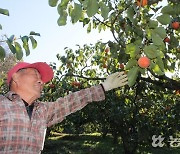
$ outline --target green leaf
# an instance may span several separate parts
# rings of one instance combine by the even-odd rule
[[[23,48],[24,48],[26,52],[26,56],[28,56],[30,53],[28,42],[29,38],[28,36],[24,36],[22,37],[21,38],[21,39],[23,43]]]
[[[159,52],[157,46],[153,45],[155,44],[150,44],[152,45],[145,46],[144,51],[147,56],[147,57],[152,58],[156,58],[158,56],[157,52]]]
[[[30,55],[30,52],[29,45],[25,43],[23,43],[23,48],[24,48],[26,52],[26,56]]]
[[[28,43],[29,37],[28,36],[24,36],[22,37],[21,38],[22,42],[24,43]]]
[[[142,29],[138,27],[134,27],[133,31],[139,36],[142,38],[143,38],[143,33]]]
[[[98,12],[99,4],[98,6],[98,1],[96,0],[88,0],[87,7],[87,13],[88,17],[92,17],[94,15]]]
[[[67,8],[68,2],[71,0],[61,0],[60,6],[64,8]]]
[[[166,14],[164,14],[162,15],[157,17],[157,19],[161,24],[166,25],[170,23],[171,22],[171,18],[170,15]]]
[[[125,52],[126,52],[128,55],[129,53],[131,58],[135,58],[139,53],[140,52],[140,48],[138,47],[139,46],[133,43],[131,43],[127,45],[126,48]]]
[[[101,13],[101,14],[105,21],[108,17],[109,9],[109,7],[105,5],[106,4],[101,1],[99,4],[100,5]]]
[[[9,42],[12,43],[14,41],[15,35],[11,35],[8,39]]]
[[[163,51],[159,50],[158,49],[157,55],[158,57],[163,58],[164,58],[165,55],[164,55]]]
[[[83,27],[89,23],[90,21],[90,19],[88,18],[84,18],[83,21]]]
[[[156,28],[158,26],[158,22],[153,20],[150,20],[148,24],[149,24],[149,28]]]
[[[157,63],[163,73],[164,71],[164,64],[162,58],[158,57],[157,57],[156,61],[157,59]]]
[[[6,9],[4,9],[0,8],[0,14],[1,14],[9,16],[9,11]]]
[[[9,48],[14,55],[16,53],[16,49],[15,48],[12,44],[12,41],[11,43],[8,39],[6,42],[7,43]]]
[[[88,25],[87,29],[87,33],[90,33],[91,31],[91,21]]]
[[[4,60],[6,54],[4,53],[6,53],[3,47],[1,45],[0,48],[0,59],[3,60]]]
[[[148,28],[145,29],[146,35],[146,36],[149,40],[153,39],[151,38],[152,32],[153,30]]]
[[[129,7],[127,10],[127,16],[131,22],[135,22],[132,20],[135,18],[133,18],[135,14],[135,12],[133,8],[134,7]]]
[[[40,33],[37,33],[33,31],[32,32],[31,30],[30,35],[40,36]]]
[[[23,56],[23,52],[21,46],[18,42],[13,43],[15,44],[16,54],[16,58],[19,60],[21,60]]]
[[[175,37],[173,33],[171,34],[170,35],[170,39],[171,41],[170,46],[173,48],[179,46],[179,42],[177,38]]]
[[[136,65],[136,67],[131,68],[128,73],[127,75],[128,77],[128,84],[130,87],[134,85],[138,76],[139,70],[139,69]]]
[[[163,40],[160,36],[155,33],[152,33],[152,38],[153,44],[158,46],[162,45],[163,41]]]
[[[37,46],[37,42],[33,37],[33,36],[28,37],[30,38],[32,44],[32,48],[35,49]]]
[[[142,44],[142,40],[144,40],[140,37],[138,37],[134,43],[136,45],[141,46]]]
[[[83,8],[87,8],[88,2],[88,0],[77,0],[82,4]]]
[[[62,8],[64,7],[59,4],[57,10],[58,8],[58,12],[60,16],[57,21],[58,25],[61,26],[62,26],[66,25],[68,13],[67,14],[66,8]]]
[[[126,65],[125,68],[127,70],[131,68],[136,65],[137,65],[137,60],[135,59],[130,59]]]
[[[67,13],[66,15],[60,16],[57,21],[57,22],[59,26],[63,26],[66,25],[67,17]]]
[[[164,75],[164,72],[162,72],[158,64],[155,64],[153,69],[152,69],[154,73],[156,73],[158,75]]]
[[[166,35],[166,31],[165,28],[161,27],[157,27],[156,30],[155,28],[153,32],[157,34],[163,39],[165,38],[167,34]]]
[[[180,13],[180,4],[178,2],[178,4],[173,6],[173,7],[175,14],[179,15]]]
[[[74,6],[74,8],[71,13],[71,17],[72,23],[75,23],[81,18],[82,14],[82,8],[80,4],[75,3]]]
[[[58,0],[48,0],[49,6],[54,7],[57,5]]]
[[[166,14],[173,15],[175,12],[172,6],[170,5],[166,5],[168,6],[163,7],[161,11],[161,13]]]

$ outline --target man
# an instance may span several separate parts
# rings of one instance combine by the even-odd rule
[[[40,97],[42,89],[44,84],[50,81],[53,77],[53,71],[50,66],[43,62],[39,62],[31,64],[23,62],[20,62],[10,69],[7,76],[7,82],[9,86],[10,90],[6,96],[0,96],[0,154],[36,154],[40,153],[43,148],[44,140],[45,136],[46,128],[51,126],[62,121],[65,117],[74,112],[81,109],[91,102],[100,101],[104,100],[105,96],[104,92],[118,87],[124,86],[127,82],[127,76],[122,72],[113,74],[107,77],[107,78],[102,84],[90,87],[68,95],[63,98],[59,98],[54,102],[41,102],[35,101]]]

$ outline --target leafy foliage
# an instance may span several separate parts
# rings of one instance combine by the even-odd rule
[[[23,36],[20,36],[20,38],[16,38],[15,35],[11,35],[10,37],[4,36],[5,38],[1,40],[0,41],[0,59],[3,60],[6,56],[6,44],[10,50],[13,54],[15,54],[17,59],[20,60],[23,58],[23,48],[25,51],[27,57],[30,53],[29,42],[30,39],[32,46],[32,47],[34,50],[37,46],[37,42],[34,37],[35,36],[40,36],[40,34],[33,31],[32,30],[28,36],[27,35]],[[9,11],[6,9],[4,9],[0,8],[0,14],[4,15],[9,16]],[[22,45],[17,41],[20,40],[21,40]],[[2,28],[1,23],[0,25],[0,31]]]
[[[151,146],[151,137],[155,134],[162,134],[167,138],[171,135],[177,136],[179,129],[178,125],[179,121],[179,116],[178,112],[179,108],[179,96],[173,91],[163,87],[164,86],[154,84],[141,80],[138,70],[137,61],[135,64],[131,63],[135,66],[129,71],[132,76],[136,73],[138,80],[134,87],[125,86],[124,88],[116,89],[106,94],[106,100],[102,102],[90,104],[82,110],[70,115],[62,122],[51,128],[53,131],[74,134],[96,132],[100,132],[105,137],[108,132],[112,134],[115,143],[117,143],[119,135],[124,143],[124,149],[128,151],[135,151],[138,145],[147,145]],[[48,100],[53,101],[60,97],[67,95],[72,92],[98,84],[103,81],[105,76],[115,71],[120,71],[124,69],[118,67],[120,64],[116,57],[112,57],[111,51],[106,50],[106,43],[98,42],[94,45],[84,45],[83,47],[77,46],[77,50],[73,51],[74,50],[65,47],[65,55],[61,56],[58,53],[57,57],[60,63],[58,68],[55,63],[51,63],[56,73],[55,77],[51,83],[45,87],[43,95],[41,99],[45,101]],[[80,83],[80,86],[75,86],[74,81]],[[103,67],[105,63],[107,67]],[[169,145],[166,140],[166,145]]]
[[[94,45],[85,45],[82,47],[78,46],[76,52],[71,49],[65,48],[66,55],[62,56],[58,54],[57,57],[60,62],[60,67],[56,68],[56,64],[52,64],[53,68],[57,71],[56,79],[52,81],[55,86],[60,87],[66,96],[71,90],[71,92],[97,84],[103,80],[107,75],[117,71],[127,71],[129,85],[121,89],[117,89],[106,94],[106,100],[97,105],[91,104],[84,109],[68,117],[63,123],[59,124],[56,128],[63,128],[62,132],[81,133],[87,130],[87,124],[95,125],[96,131],[101,132],[103,136],[110,132],[114,138],[114,142],[117,142],[119,135],[122,139],[125,153],[134,153],[139,145],[151,145],[152,134],[163,135],[167,138],[171,135],[178,136],[179,130],[177,123],[179,123],[178,113],[179,105],[179,94],[176,92],[180,89],[179,76],[179,59],[180,55],[179,51],[180,45],[179,29],[174,29],[171,23],[175,21],[180,21],[179,3],[177,1],[169,0],[167,6],[159,5],[161,1],[155,0],[149,0],[147,5],[141,6],[137,5],[137,1],[123,0],[119,1],[101,0],[94,1],[86,0],[80,0],[76,1],[70,0],[62,0],[57,3],[58,10],[62,24],[58,24],[61,26],[66,24],[68,17],[70,18],[72,23],[81,22],[88,32],[91,32],[94,28],[100,31],[109,29],[112,33],[114,39],[107,42],[98,42]],[[139,66],[137,60],[144,55],[150,59],[150,66],[144,69]],[[55,89],[47,88],[51,91],[49,95],[53,94],[55,100],[59,95]],[[71,86],[74,81],[79,82],[81,86]],[[165,37],[170,37],[170,42],[164,42]],[[171,78],[166,76],[169,71],[173,74]],[[167,140],[165,145],[169,146]]]
[[[99,31],[109,29],[114,37],[115,41],[107,43],[110,47],[114,57],[120,53],[123,54],[123,58],[118,59],[118,61],[122,61],[125,65],[128,64],[126,68],[129,73],[133,72],[135,65],[129,65],[133,60],[133,62],[137,61],[140,56],[145,55],[151,60],[151,65],[147,70],[142,70],[137,66],[138,70],[137,71],[144,75],[144,73],[149,74],[149,73],[153,76],[164,76],[166,72],[170,72],[175,73],[175,66],[179,71],[179,59],[178,61],[180,55],[179,50],[179,30],[174,30],[171,26],[171,24],[174,20],[179,21],[180,17],[179,6],[180,5],[175,3],[177,2],[171,1],[165,6],[158,5],[159,1],[153,1],[149,0],[147,5],[142,7],[137,5],[136,1],[116,1],[112,2],[108,0],[96,1],[85,0],[81,1],[66,0],[62,0],[59,4],[55,3],[58,5],[58,10],[61,20],[57,23],[61,26],[66,25],[67,17],[71,17],[71,23],[82,22],[83,26],[87,26],[87,32],[91,32],[92,29],[98,29]],[[133,76],[129,74],[129,85],[132,86],[136,83],[137,76],[136,73]],[[171,43],[165,43],[164,40],[166,36],[170,37]],[[173,88],[178,89],[179,87]]]

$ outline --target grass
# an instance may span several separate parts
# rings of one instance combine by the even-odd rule
[[[50,137],[46,140],[44,149],[42,153],[43,154],[123,154],[124,152],[122,144],[113,144],[113,140],[111,136],[107,136],[104,140],[100,135],[100,134],[95,133],[93,134],[78,135],[62,134],[55,134],[51,137]],[[145,147],[147,148],[141,147],[142,148],[138,149],[138,154],[180,154],[180,148],[169,148],[165,147],[161,148]]]

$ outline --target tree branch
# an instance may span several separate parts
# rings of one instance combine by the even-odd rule
[[[102,78],[94,77],[96,78],[87,77],[80,75],[72,74],[68,73],[66,74],[61,76],[61,78],[64,76],[71,76],[85,79],[90,80],[105,80],[107,78]]]
[[[147,82],[154,84],[163,88],[167,88],[171,90],[179,90],[180,88],[180,82],[172,79],[168,80],[169,81],[165,80],[168,82],[163,82],[159,80],[160,81],[154,80],[150,79],[152,78],[145,78],[141,77],[140,79]]]

